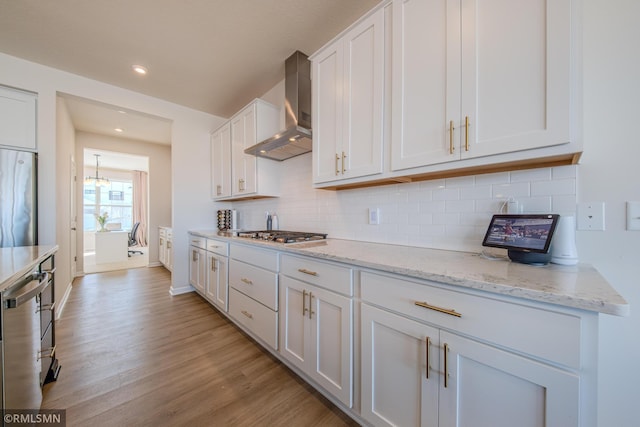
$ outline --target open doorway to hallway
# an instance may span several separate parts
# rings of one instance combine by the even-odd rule
[[[82,182],[82,190],[83,257],[84,273],[91,273],[141,267],[149,265],[148,237],[149,225],[148,199],[149,190],[148,185],[149,157],[112,151],[84,148],[83,152],[84,166],[84,178]]]

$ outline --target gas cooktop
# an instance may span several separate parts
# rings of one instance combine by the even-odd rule
[[[322,233],[302,232],[279,230],[261,230],[257,231],[237,231],[237,237],[238,237],[262,240],[288,244],[295,243],[324,240],[327,238],[327,234]]]

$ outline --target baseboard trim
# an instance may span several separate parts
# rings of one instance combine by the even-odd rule
[[[171,287],[169,291],[170,295],[174,296],[191,292],[193,292],[196,290],[190,285],[185,285],[187,286],[182,286],[177,288],[173,286]]]
[[[55,320],[59,320],[61,318],[64,308],[69,297],[72,289],[72,282],[70,282],[67,286],[64,294],[60,300],[56,302],[55,319]]]

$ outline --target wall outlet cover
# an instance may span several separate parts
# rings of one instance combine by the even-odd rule
[[[594,231],[605,231],[605,202],[580,202],[577,207],[577,230]]]

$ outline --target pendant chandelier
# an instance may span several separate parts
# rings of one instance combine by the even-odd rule
[[[91,176],[87,176],[84,181],[84,183],[88,185],[95,184],[95,186],[100,187],[105,187],[109,185],[110,183],[109,179],[103,177],[99,177],[98,163],[100,155],[101,154],[93,154],[96,158],[96,172],[95,177]]]

